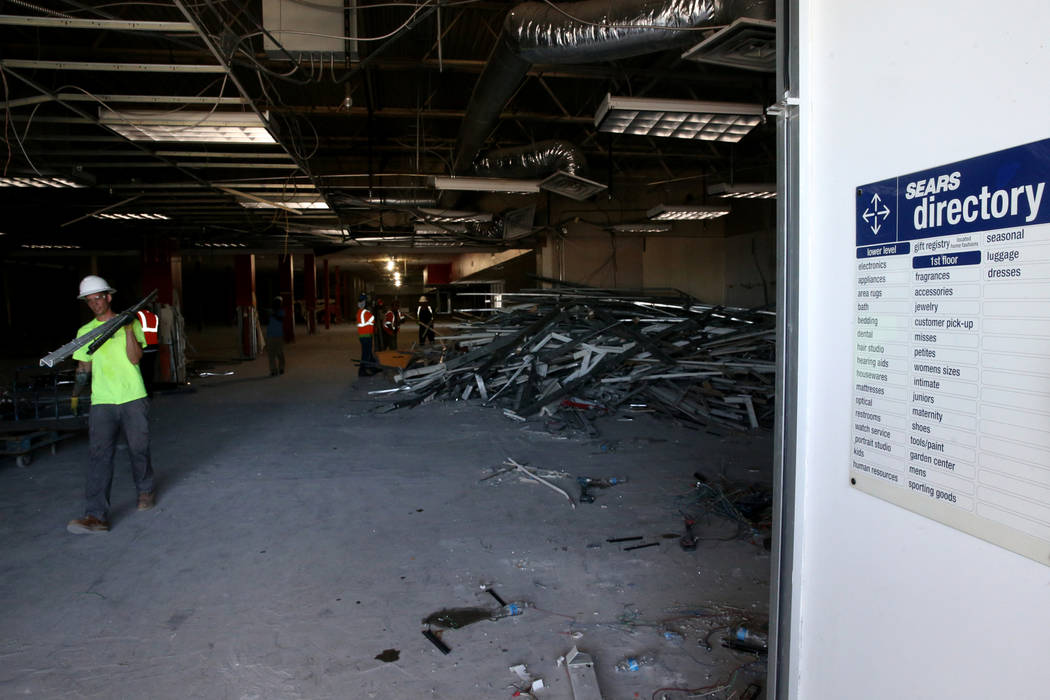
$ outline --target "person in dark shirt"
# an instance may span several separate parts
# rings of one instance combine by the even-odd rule
[[[276,376],[283,375],[285,371],[284,339],[284,323],[285,313],[283,309],[283,297],[278,296],[273,299],[266,330],[266,348],[269,360],[270,376]]]

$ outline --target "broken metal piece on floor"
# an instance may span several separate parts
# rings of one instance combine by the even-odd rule
[[[518,470],[524,473],[536,481],[548,487],[564,496],[568,500],[571,507],[575,509],[576,505],[571,496],[562,489],[532,472],[512,459],[508,458],[505,463],[513,466]]]
[[[423,624],[449,629],[458,629],[480,621],[492,619],[494,613],[490,608],[476,607],[463,607],[459,608],[446,608],[433,613],[423,620]]]
[[[652,542],[650,543],[642,544],[623,548],[623,551],[628,551],[646,548],[660,545],[660,542]]]
[[[506,606],[507,602],[498,595],[491,587],[485,586],[483,590],[491,595],[501,607]]]
[[[566,656],[565,661],[573,694],[574,700],[603,700],[598,684],[592,657],[588,654],[579,651],[574,645],[572,649]]]
[[[630,537],[608,538],[605,542],[612,543],[617,543],[622,542],[642,540],[644,536],[628,536]]]
[[[422,631],[423,636],[433,643],[436,648],[444,654],[447,655],[452,651],[435,633],[428,629]]]

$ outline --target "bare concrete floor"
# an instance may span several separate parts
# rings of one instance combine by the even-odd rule
[[[549,433],[541,421],[511,422],[497,410],[470,403],[434,404],[378,415],[368,390],[391,386],[382,376],[358,381],[349,357],[359,354],[356,339],[343,327],[300,338],[287,349],[288,371],[270,379],[265,359],[215,366],[233,375],[195,378],[192,393],[158,395],[152,406],[152,446],[159,491],[156,509],[137,513],[126,453],[118,450],[110,534],[75,537],[64,530],[67,521],[82,514],[82,471],[87,455],[87,437],[64,442],[55,456],[42,452],[27,469],[0,461],[0,696],[9,698],[306,699],[508,698],[524,684],[507,668],[521,663],[547,686],[536,697],[557,700],[573,698],[566,671],[555,662],[575,645],[596,658],[598,680],[605,700],[691,696],[662,687],[718,689],[732,675],[733,687],[701,695],[721,699],[764,677],[764,661],[720,646],[720,628],[745,618],[764,620],[768,611],[769,555],[759,542],[737,538],[733,522],[704,515],[696,527],[699,550],[684,552],[670,535],[682,534],[681,509],[697,513],[693,472],[769,483],[772,446],[768,434],[719,437],[669,424],[648,415],[596,421],[601,436],[589,439]],[[524,614],[442,632],[451,653],[445,656],[421,634],[423,617],[447,607],[496,606],[480,585],[490,583],[504,599],[531,602]],[[628,477],[628,483],[595,492],[597,502],[572,508],[556,491],[509,473],[481,481],[509,458],[538,469],[595,477]],[[657,662],[631,674],[613,670],[622,656],[651,653]],[[551,481],[578,496],[574,477]],[[643,540],[617,544],[606,539],[641,535]],[[625,545],[652,542],[660,545],[624,552]],[[697,643],[711,633],[711,652]]]

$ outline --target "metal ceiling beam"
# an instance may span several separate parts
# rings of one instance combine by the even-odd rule
[[[0,25],[41,27],[46,28],[73,29],[97,29],[111,31],[128,30],[133,31],[191,33],[195,31],[193,26],[186,22],[146,21],[112,20],[55,17],[44,17],[20,15],[0,15]]]
[[[222,67],[223,71],[242,97],[248,100],[252,109],[261,121],[266,124],[271,134],[276,134],[276,130],[271,126],[268,115],[264,114],[251,99],[250,95],[225,58],[223,53],[196,16],[191,13],[183,0],[173,0],[175,5],[183,15],[194,27],[198,35],[214,58]],[[289,148],[279,139],[275,139],[313,183],[329,208],[333,211],[336,210],[313,175],[305,160],[301,158]],[[301,213],[298,209],[295,213]]]
[[[71,71],[114,72],[157,73],[172,73],[219,74],[225,73],[226,69],[221,66],[190,64],[160,64],[138,63],[67,61],[56,61],[13,59],[1,59],[0,66],[6,69],[60,70]]]

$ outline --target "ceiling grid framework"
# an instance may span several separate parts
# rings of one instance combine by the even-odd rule
[[[230,241],[254,250],[282,250],[288,243],[323,254],[345,251],[469,250],[520,247],[557,228],[561,211],[591,208],[609,225],[646,225],[646,214],[657,201],[670,206],[725,204],[708,198],[704,183],[769,182],[775,173],[774,125],[765,119],[763,106],[772,102],[772,72],[762,66],[761,32],[771,27],[767,3],[690,0],[606,3],[609,19],[593,20],[593,2],[546,6],[534,29],[563,43],[541,46],[511,35],[515,18],[538,12],[531,3],[335,1],[322,51],[285,50],[266,20],[262,0],[136,3],[60,0],[31,4],[0,0],[0,66],[4,128],[0,198],[6,212],[0,246],[77,244],[90,236],[92,248],[126,248],[138,236],[168,236],[192,245]],[[528,151],[559,142],[581,152],[578,170],[541,165],[539,173],[478,176],[474,162],[492,151]],[[514,41],[519,78],[488,106],[492,121],[473,120],[487,74],[506,43]],[[639,103],[668,107],[649,131],[602,132],[602,106]],[[743,23],[744,35],[722,37],[740,7],[766,17]],[[662,191],[641,197],[653,182],[695,183],[685,194]],[[442,208],[485,214],[485,221],[440,221]],[[705,122],[669,108],[691,102],[709,109]],[[745,109],[746,124],[716,116],[724,104]],[[21,187],[14,183],[57,179],[74,184],[69,187]],[[725,60],[725,46],[742,46],[747,65]],[[684,133],[733,139],[734,144],[672,137]],[[494,194],[509,181],[529,182],[509,194]],[[704,63],[705,44],[722,48],[716,60]],[[277,2],[283,12],[318,3]],[[473,187],[453,192],[440,188],[458,180]],[[309,46],[313,32],[302,32],[295,44]],[[639,37],[656,31],[659,39],[651,47]],[[521,210],[536,212],[522,231]],[[516,216],[513,236],[505,222]]]

